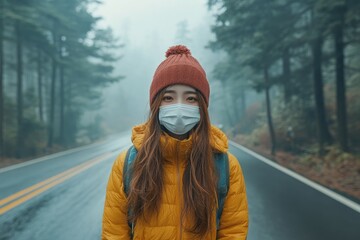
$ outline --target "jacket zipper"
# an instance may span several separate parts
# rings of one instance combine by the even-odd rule
[[[178,148],[178,144],[177,142],[176,149],[176,154],[177,170],[177,174],[178,188],[179,204],[179,208],[180,224],[179,229],[180,233],[179,240],[183,239],[182,238],[182,210],[181,212],[182,207],[182,203],[181,198],[182,198],[181,191],[182,193],[180,186],[180,175],[181,173],[180,168]]]

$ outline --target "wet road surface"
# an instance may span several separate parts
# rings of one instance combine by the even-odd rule
[[[103,208],[107,180],[114,160],[121,150],[127,148],[130,143],[130,137],[128,133],[120,137],[104,143],[94,145],[60,155],[49,159],[9,170],[0,169],[0,213],[0,239],[23,240],[35,239],[39,240],[46,239],[58,240],[79,239],[100,239]],[[250,221],[248,240],[360,240],[360,213],[355,210],[267,164],[237,146],[230,144],[230,151],[239,159],[245,178],[249,205]],[[9,200],[9,196],[13,196],[18,193],[14,198]]]
[[[230,151],[238,157],[242,168],[246,183],[249,208],[249,227],[248,240],[360,240],[360,205],[353,203],[357,207],[357,211],[335,200],[313,188],[257,159],[253,156],[243,151],[233,144],[230,144]]]

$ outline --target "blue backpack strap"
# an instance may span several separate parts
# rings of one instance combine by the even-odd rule
[[[215,153],[214,158],[215,162],[215,166],[219,177],[217,186],[218,208],[216,214],[216,227],[217,231],[219,229],[220,221],[225,201],[229,188],[229,165],[228,154],[226,153]]]
[[[123,175],[124,187],[124,191],[128,196],[129,192],[129,187],[132,175],[132,165],[135,159],[137,152],[136,148],[132,145],[128,150],[126,154],[125,161],[124,160]]]
[[[123,172],[124,191],[126,195],[127,196],[128,196],[130,183],[132,176],[132,166],[137,154],[137,149],[132,145],[127,151],[124,163]],[[134,224],[133,222],[128,222],[129,226],[131,229],[131,239],[133,238]],[[131,211],[131,209],[128,210],[128,215],[130,215]]]

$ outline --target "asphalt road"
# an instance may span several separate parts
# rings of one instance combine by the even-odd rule
[[[272,167],[240,149],[232,144],[230,150],[239,160],[242,167],[246,183],[249,208],[249,229],[248,240],[360,240],[360,213],[334,199],[294,178]],[[354,203],[359,211],[360,206]]]
[[[106,185],[112,164],[119,152],[130,144],[130,136],[126,134],[110,141],[61,154],[51,158],[31,164],[6,170],[0,168],[0,239],[23,240],[35,239],[39,240],[100,239],[102,216]],[[239,158],[245,178],[249,205],[250,221],[248,240],[360,240],[360,213],[317,190],[267,164],[232,144],[229,150]]]

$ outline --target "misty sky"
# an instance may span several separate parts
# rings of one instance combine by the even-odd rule
[[[127,77],[119,83],[111,86],[104,93],[104,108],[101,114],[111,128],[123,129],[125,125],[130,126],[145,121],[148,115],[149,96],[148,92],[153,74],[156,68],[165,58],[165,51],[171,46],[177,44],[184,44],[189,47],[194,57],[198,59],[203,66],[208,75],[211,72],[214,64],[214,56],[212,52],[204,48],[212,37],[210,26],[212,22],[212,16],[208,9],[206,0],[139,0],[135,1],[127,0],[104,0],[104,4],[99,7],[96,11],[96,15],[103,17],[101,24],[103,26],[110,26],[121,43],[125,44],[124,48],[119,49],[119,55],[124,56],[116,65],[116,74],[123,75]],[[181,42],[177,41],[178,24],[185,21],[188,26],[188,39]],[[118,126],[120,122],[122,126]]]
[[[103,17],[105,24],[111,26],[117,35],[128,38],[130,45],[142,48],[148,44],[148,39],[159,41],[159,45],[166,46],[174,43],[174,37],[176,33],[176,24],[186,19],[192,29],[201,24],[209,14],[207,10],[207,0],[139,0],[135,1],[131,0],[104,0],[104,4],[97,10],[97,14]],[[162,57],[162,53],[158,56]]]

